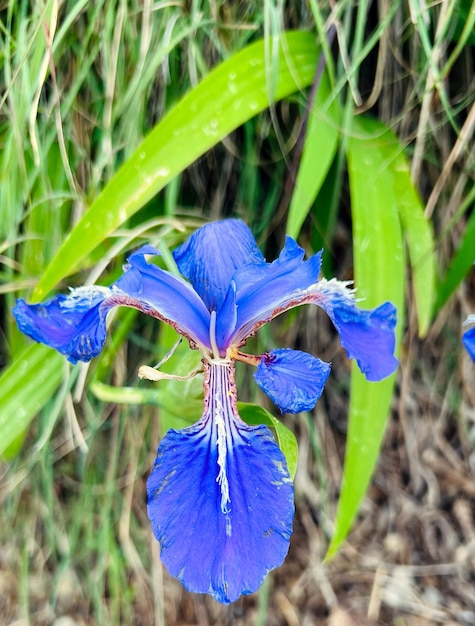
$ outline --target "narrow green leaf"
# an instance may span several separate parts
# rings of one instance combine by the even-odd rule
[[[286,231],[292,237],[297,238],[305,219],[310,211],[335,156],[339,137],[339,129],[341,125],[341,111],[337,100],[330,100],[331,91],[327,75],[323,74],[309,117],[304,146],[289,210]]]
[[[238,402],[238,408],[239,414],[243,420],[250,425],[258,425],[265,424],[273,430],[276,436],[277,442],[285,457],[291,478],[294,479],[297,467],[298,455],[298,446],[295,436],[291,430],[287,428],[284,424],[261,406],[249,403]]]
[[[435,244],[431,222],[424,216],[424,207],[411,180],[409,166],[401,145],[390,129],[376,121],[367,119],[363,122],[367,131],[378,135],[381,153],[388,168],[392,174],[394,191],[396,203],[403,229],[413,276],[413,288],[418,318],[419,337],[423,337],[427,334],[432,319],[436,280],[436,269]]]
[[[290,32],[281,36],[279,50],[278,69],[274,92],[269,96],[264,40],[254,43],[222,63],[180,101],[155,127],[107,185],[72,231],[44,273],[31,299],[40,300],[65,276],[74,271],[85,257],[110,234],[130,217],[179,173],[232,131],[271,104],[312,83],[317,57],[317,49],[314,36],[303,32]]]
[[[403,242],[396,195],[393,183],[392,162],[388,162],[386,143],[374,134],[374,126],[359,119],[353,125],[353,133],[348,142],[348,159],[353,226],[355,283],[358,290],[358,297],[364,298],[361,307],[372,308],[388,300],[397,307],[399,317],[397,344],[401,333],[404,298],[404,265]],[[331,558],[336,552],[349,531],[364,496],[375,466],[387,420],[395,376],[378,383],[370,383],[353,367],[352,372],[348,435],[343,480],[334,533],[326,558]]]
[[[448,269],[438,289],[436,302],[434,309],[434,313],[438,312],[458,287],[475,262],[475,212],[473,212],[467,222],[462,237],[455,253],[451,261]]]
[[[67,373],[67,367],[64,357],[50,348],[40,344],[33,344],[24,349],[4,372],[0,378],[0,396],[1,400],[0,423],[0,456],[24,432],[33,418],[43,407],[51,397],[63,378]]]

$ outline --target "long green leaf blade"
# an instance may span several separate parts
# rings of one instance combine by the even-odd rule
[[[286,229],[286,233],[297,239],[305,219],[309,213],[334,158],[338,142],[341,122],[341,111],[337,100],[330,100],[331,91],[327,75],[323,74],[309,117],[304,146],[290,205]]]
[[[32,300],[40,300],[65,276],[72,272],[92,250],[184,169],[232,131],[274,102],[312,83],[317,57],[317,49],[314,36],[304,32],[289,32],[281,37],[274,90],[270,94],[267,79],[269,70],[265,61],[265,41],[252,44],[217,67],[179,102],[154,128],[130,158],[109,182],[72,231],[43,275],[32,296]]]
[[[56,352],[47,346],[34,344],[27,347],[13,362],[0,378],[0,396],[1,400],[0,423],[0,456],[25,431],[32,419],[45,405],[59,385],[65,373],[66,366],[64,356]]]
[[[397,346],[399,342],[404,300],[404,266],[403,243],[392,173],[386,159],[385,141],[376,135],[370,123],[355,119],[352,136],[348,142],[348,159],[353,225],[355,282],[358,289],[358,296],[364,298],[363,308],[372,308],[388,300],[397,307],[399,317]],[[327,559],[334,555],[349,531],[364,496],[376,463],[386,423],[395,379],[394,375],[379,383],[368,382],[353,366],[352,371],[348,434],[343,478],[334,534],[327,555]]]
[[[465,277],[475,261],[475,212],[473,212],[467,222],[462,237],[445,275],[438,288],[437,297],[434,309],[436,314],[447,301]]]
[[[370,126],[377,132],[378,127],[381,134],[381,149],[393,177],[393,184],[396,203],[403,229],[413,276],[413,288],[418,319],[419,336],[423,337],[427,335],[433,315],[433,306],[435,297],[436,269],[435,244],[431,222],[424,216],[424,207],[416,189],[411,180],[408,162],[397,139],[389,129],[379,122],[369,121],[365,125]]]

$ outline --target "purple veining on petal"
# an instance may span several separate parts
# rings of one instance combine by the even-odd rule
[[[329,281],[322,279],[302,290],[298,279],[293,284],[286,275],[284,280],[276,281],[279,287],[273,295],[272,279],[263,288],[262,300],[258,291],[254,292],[245,307],[237,295],[236,302],[238,311],[236,329],[226,340],[239,348],[263,325],[289,309],[306,304],[316,304],[326,311],[339,333],[342,345],[347,351],[349,358],[355,358],[361,370],[369,381],[378,381],[390,375],[398,367],[398,362],[394,355],[395,345],[396,309],[391,303],[387,302],[372,310],[359,309],[355,304],[354,290],[348,289],[347,283],[333,279]],[[312,275],[303,268],[308,278]]]
[[[266,426],[249,427],[237,415],[233,362],[205,362],[205,405],[202,418],[196,425],[180,431],[170,430],[160,444],[155,464],[147,484],[149,497],[148,510],[154,532],[161,545],[161,557],[171,574],[179,578],[189,591],[211,593],[219,602],[232,602],[241,595],[256,591],[269,571],[282,563],[287,553],[293,518],[293,488],[284,457]]]
[[[129,264],[125,268],[125,272],[112,287],[81,287],[66,295],[61,294],[43,303],[37,304],[28,304],[22,299],[18,300],[13,312],[20,330],[35,340],[46,344],[65,354],[71,362],[88,361],[100,353],[106,338],[106,317],[110,309],[119,305],[133,308],[166,322],[187,338],[192,346],[210,350],[209,323],[210,315],[199,296],[185,280],[146,262],[144,255],[157,253],[151,246],[145,246],[129,257]]]

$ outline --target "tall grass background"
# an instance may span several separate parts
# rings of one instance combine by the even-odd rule
[[[303,610],[290,591],[298,576],[291,547],[289,568],[269,578],[260,592],[230,608],[188,594],[163,570],[146,515],[145,484],[160,437],[167,428],[185,426],[200,415],[200,380],[157,387],[136,380],[138,365],[156,363],[177,340],[172,331],[129,310],[116,312],[105,352],[90,365],[69,366],[61,356],[19,334],[10,312],[17,296],[37,301],[56,291],[83,284],[110,284],[119,274],[127,252],[145,241],[160,247],[165,265],[173,270],[170,251],[205,221],[236,215],[248,223],[269,261],[278,254],[287,231],[310,253],[325,247],[325,275],[354,280],[366,308],[390,299],[399,307],[398,349],[402,365],[399,376],[370,386],[349,367],[326,321],[313,311],[294,311],[253,339],[257,352],[279,345],[300,346],[333,362],[333,374],[323,398],[313,413],[282,421],[300,441],[300,460],[296,478],[297,510],[312,512],[296,525],[295,547],[319,534],[309,571],[337,553],[357,514],[372,476],[390,411],[404,421],[414,376],[432,390],[417,356],[422,340],[445,346],[447,380],[456,372],[461,324],[471,307],[466,288],[475,256],[474,167],[475,90],[473,60],[475,12],[473,2],[449,0],[438,3],[398,2],[199,2],[8,0],[0,7],[2,82],[0,94],[0,290],[1,306],[0,448],[2,452],[0,508],[0,616],[3,624],[58,624],[291,623]],[[194,355],[181,345],[168,367],[177,374],[192,370]],[[263,403],[246,372],[239,371],[240,400]],[[328,610],[338,601],[327,591]],[[344,431],[346,458],[338,436]]]

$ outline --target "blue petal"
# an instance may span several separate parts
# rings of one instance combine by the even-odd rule
[[[148,512],[154,533],[161,546],[161,558],[171,574],[177,577],[189,591],[207,593],[222,603],[233,602],[241,595],[257,591],[268,571],[282,564],[288,550],[294,510],[292,485],[285,460],[266,426],[250,427],[242,422],[236,412],[233,386],[226,388],[230,381],[223,380],[218,386],[212,382],[202,419],[194,426],[180,431],[170,430],[160,444],[156,461],[148,482]],[[225,376],[225,367],[214,364],[216,376]]]
[[[462,339],[465,347],[469,353],[472,359],[475,361],[475,326],[464,333]]]
[[[73,290],[69,296],[60,295],[42,304],[27,304],[24,300],[19,299],[12,311],[20,330],[37,342],[41,342],[53,348],[66,355],[71,362],[75,363],[79,360],[88,361],[100,352],[104,343],[106,335],[105,317],[109,309],[100,307],[111,290],[90,287]]]
[[[116,288],[130,298],[130,302],[123,301],[116,303],[137,308],[147,314],[152,315],[174,327],[177,331],[195,343],[210,349],[210,340],[209,335],[210,317],[209,312],[200,297],[189,283],[184,279],[147,262],[144,254],[159,254],[152,246],[144,246],[128,258],[129,264],[125,273],[115,284]]]
[[[201,297],[210,311],[219,309],[225,297],[233,275],[237,269],[249,263],[259,265],[265,262],[250,230],[244,222],[234,219],[228,219],[205,225],[192,234],[187,241],[172,253],[182,275],[190,280],[195,290]]]
[[[314,302],[325,310],[339,333],[342,346],[346,349],[348,357],[356,360],[361,371],[366,377],[368,381],[378,381],[384,379],[395,371],[398,365],[398,360],[394,357],[395,343],[395,331],[397,320],[397,311],[392,303],[387,302],[372,310],[357,309],[351,291],[345,288],[344,284],[333,279],[332,281],[321,281],[316,290]]]
[[[23,300],[18,300],[13,312],[20,330],[35,340],[46,344],[66,355],[71,362],[88,361],[100,353],[106,338],[106,315],[112,307],[120,305],[136,308],[169,324],[195,344],[210,350],[209,339],[209,313],[201,299],[186,281],[146,262],[144,255],[158,253],[152,247],[146,246],[129,257],[130,264],[124,274],[111,288],[99,287],[82,287],[71,291],[70,295],[60,295],[41,304],[28,304]]]
[[[303,262],[304,251],[291,237],[287,236],[285,246],[277,260],[270,264],[250,265],[237,270],[233,277],[236,293],[234,302],[228,297],[219,312],[216,335],[218,346],[222,349],[230,345],[239,346],[262,325],[283,311],[294,306],[293,300],[302,296],[302,292],[318,281],[321,263],[321,251]],[[237,318],[233,329],[229,325],[228,320],[233,306],[237,309]]]
[[[260,388],[267,394],[283,413],[297,413],[311,410],[321,396],[326,380],[330,372],[330,364],[323,361],[307,353],[289,349],[277,349],[263,356],[254,377]]]

